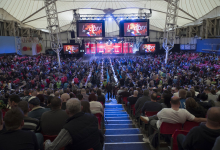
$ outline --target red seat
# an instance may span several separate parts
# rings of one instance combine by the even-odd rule
[[[190,121],[186,121],[183,126],[183,130],[188,131],[189,131],[194,127],[199,126],[200,123]]]
[[[187,135],[188,133],[188,131],[182,130],[177,130],[173,133],[172,137],[171,146],[172,148],[170,149],[174,150],[178,150],[177,137],[179,134]]]
[[[102,115],[101,113],[96,113],[95,116],[96,116],[98,120],[99,126],[101,129],[101,125]]]
[[[180,123],[173,124],[171,123],[162,122],[162,123],[159,130],[158,134],[159,148],[160,150],[160,134],[168,134],[172,135],[176,130],[181,130],[182,128],[182,124]]]
[[[147,117],[152,116],[153,116],[157,114],[159,112],[157,111],[145,111],[145,116],[149,116]]]
[[[123,101],[125,104],[126,107],[127,105],[127,101],[128,103],[127,98],[128,97],[123,97]]]
[[[131,106],[131,110],[133,111],[133,115],[135,115],[135,104],[134,104],[132,105]]]

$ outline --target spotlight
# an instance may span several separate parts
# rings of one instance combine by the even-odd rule
[[[123,20],[123,18],[120,19]]]
[[[100,20],[99,16],[97,19]]]
[[[111,16],[109,19],[110,20],[112,20]]]

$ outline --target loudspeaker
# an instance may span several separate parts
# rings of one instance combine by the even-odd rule
[[[75,40],[70,40],[71,45],[72,44],[75,44]]]
[[[73,30],[71,33],[71,38],[75,38],[75,32]]]
[[[146,38],[143,39],[143,44],[146,44],[148,41],[148,39]]]

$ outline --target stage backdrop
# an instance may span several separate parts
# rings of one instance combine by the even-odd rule
[[[0,36],[0,54],[11,53],[16,53],[16,52],[15,37],[9,36]]]
[[[197,47],[196,51],[199,52],[207,53],[214,52],[220,54],[220,39],[203,39],[205,40],[198,39],[197,42]]]

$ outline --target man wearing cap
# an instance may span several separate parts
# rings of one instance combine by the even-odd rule
[[[39,120],[40,120],[43,113],[50,110],[49,108],[45,108],[40,106],[40,100],[36,97],[34,98],[33,98],[28,101],[29,105],[29,108],[32,110],[28,113],[28,117],[35,118]]]

